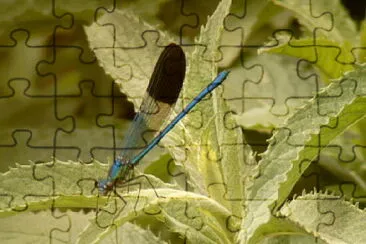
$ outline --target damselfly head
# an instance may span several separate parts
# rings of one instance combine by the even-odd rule
[[[98,189],[99,195],[103,196],[107,195],[107,194],[113,187],[113,182],[109,181],[105,179],[101,180],[100,180],[96,182],[95,183],[95,187]]]

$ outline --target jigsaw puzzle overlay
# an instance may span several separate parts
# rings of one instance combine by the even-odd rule
[[[366,177],[365,171],[366,143],[365,119],[366,103],[366,39],[365,4],[335,0],[249,0],[195,1],[191,0],[169,1],[71,1],[47,0],[40,3],[22,2],[2,4],[0,40],[1,61],[0,104],[0,243],[273,243],[366,243],[365,225]],[[137,152],[146,147],[158,130],[146,130],[136,139],[140,145],[125,145],[126,134],[137,112],[148,117],[165,109],[161,103],[155,103],[155,112],[139,110],[160,53],[171,43],[181,46],[185,53],[187,66],[183,87],[170,115],[164,119],[166,125],[223,70],[230,70],[228,78],[204,99],[136,165],[129,167],[127,177],[117,180],[112,190],[105,197],[98,193],[96,182],[107,177],[110,166],[122,151]],[[167,64],[163,71],[174,76],[171,65]]]

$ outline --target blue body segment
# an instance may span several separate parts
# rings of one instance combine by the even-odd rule
[[[122,153],[123,156],[118,157],[114,162],[109,171],[107,179],[101,180],[98,183],[98,187],[100,195],[105,195],[113,186],[116,180],[126,180],[126,177],[130,170],[135,165],[151,150],[157,145],[160,141],[174,126],[198,104],[203,98],[217,87],[228,77],[229,71],[222,71],[217,77],[188,104],[167,126],[154,138],[153,138],[143,150],[131,159],[126,157],[126,154]],[[136,126],[139,125],[139,116],[137,116],[132,127],[131,131],[138,131],[142,133],[141,129]],[[128,138],[127,142],[135,139],[133,138]]]

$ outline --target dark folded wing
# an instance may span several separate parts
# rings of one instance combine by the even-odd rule
[[[140,151],[146,147],[160,129],[163,123],[167,120],[172,109],[178,98],[184,81],[186,62],[183,50],[178,46],[174,44],[170,44],[162,52],[156,64],[139,111],[136,115],[125,136],[122,146],[122,151],[119,157],[129,160],[136,156]]]

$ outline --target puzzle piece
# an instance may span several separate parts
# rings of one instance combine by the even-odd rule
[[[21,240],[26,240],[34,242],[38,242],[47,243],[53,240],[59,240],[65,242],[70,242],[69,228],[70,224],[70,220],[63,213],[57,212],[65,217],[59,218],[53,218],[51,214],[45,211],[42,211],[38,213],[28,213],[20,215],[10,217],[8,224],[4,221],[0,223],[1,227],[4,233],[7,233],[7,240],[3,240],[8,243],[15,243]],[[34,225],[33,228],[23,228],[24,220],[28,223],[33,223],[39,221],[48,223],[47,227],[40,225]],[[23,234],[18,234],[20,228]],[[9,225],[9,221],[11,224]]]
[[[57,132],[57,128],[64,128],[69,131],[73,126],[73,122],[69,119],[63,119],[55,118],[56,112],[53,107],[44,111],[42,108],[51,104],[55,101],[53,96],[38,96],[29,94],[30,85],[30,81],[25,79],[15,79],[9,81],[8,86],[11,91],[11,95],[2,97],[1,102],[1,110],[4,111],[3,115],[1,136],[2,140],[1,144],[3,152],[3,160],[7,161],[14,157],[14,155],[18,155],[17,159],[12,163],[16,162],[27,165],[29,160],[48,160],[55,155],[55,150],[54,137]],[[25,151],[35,150],[32,158],[30,153],[25,159],[24,154],[19,152],[23,149],[27,149]],[[32,114],[26,112],[32,107],[36,108]],[[24,132],[28,134],[27,138],[21,139],[20,133],[24,135]],[[48,127],[40,128],[46,119]],[[14,153],[9,153],[9,149],[14,151]],[[19,143],[24,144],[19,148]],[[21,143],[19,139],[26,142]]]

